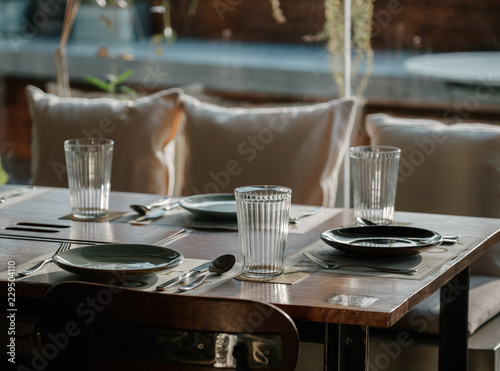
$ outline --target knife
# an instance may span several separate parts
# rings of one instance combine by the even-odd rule
[[[187,278],[196,276],[208,270],[209,264],[210,266],[211,261],[202,264],[194,268],[189,271],[178,276],[162,284],[157,286],[156,289],[158,291],[164,291],[165,289],[174,285],[181,282]]]
[[[8,198],[19,196],[32,190],[36,187],[33,186],[28,186],[19,191],[15,191],[10,193],[5,194],[1,197],[0,198],[0,203],[4,203],[7,199]]]

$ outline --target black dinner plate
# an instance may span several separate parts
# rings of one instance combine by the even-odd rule
[[[363,226],[361,227],[349,227],[333,229],[323,232],[320,237],[325,242],[336,249],[351,255],[367,257],[388,258],[395,258],[411,256],[431,248],[442,243],[443,238],[440,234],[430,230],[419,228],[403,226]]]

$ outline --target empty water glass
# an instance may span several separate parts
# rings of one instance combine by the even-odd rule
[[[66,140],[64,144],[69,188],[70,194],[72,213],[73,217],[79,219],[91,219],[107,215],[109,204],[110,184],[111,176],[112,158],[114,142],[109,139],[97,139],[81,138]]]
[[[255,278],[269,278],[281,275],[284,271],[284,259],[286,242],[288,234],[289,214],[291,199],[291,189],[286,187],[262,185],[264,186],[247,186],[236,188],[235,193],[237,212],[238,230],[241,249],[241,256],[244,275]]]
[[[353,190],[354,208],[354,216],[370,220],[376,224],[385,225],[391,224],[393,220],[398,174],[400,155],[401,151],[398,147],[382,146],[357,146],[350,149],[351,170]]]

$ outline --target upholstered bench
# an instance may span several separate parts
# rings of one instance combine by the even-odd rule
[[[32,185],[67,187],[63,143],[65,139],[84,137],[106,137],[115,141],[111,184],[112,191],[138,192],[184,196],[199,193],[218,193],[233,192],[237,186],[260,183],[285,185],[292,188],[292,201],[296,203],[334,206],[336,197],[339,173],[349,142],[358,108],[358,100],[354,97],[307,105],[264,107],[228,107],[204,102],[177,89],[170,89],[132,100],[121,100],[110,98],[59,97],[29,85],[26,90],[33,129],[32,152]]]
[[[448,125],[434,120],[404,119],[381,114],[367,115],[364,126],[372,144],[397,146],[402,149],[395,210],[500,218],[500,126],[476,123]],[[439,323],[439,292],[435,294],[412,310],[389,331],[371,331],[370,353],[371,370],[437,370],[437,339]],[[500,370],[500,244],[496,244],[472,266],[469,317],[469,369],[475,371]],[[398,336],[403,331],[411,334],[412,345],[397,343]]]

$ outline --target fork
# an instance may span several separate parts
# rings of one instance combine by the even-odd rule
[[[311,210],[303,213],[296,217],[295,218],[289,217],[289,223],[291,224],[295,224],[299,222],[299,220],[305,217],[313,215],[319,212],[322,208],[322,206],[318,206]]]
[[[37,271],[43,266],[48,263],[53,261],[53,258],[56,254],[69,250],[71,246],[71,242],[69,241],[63,241],[59,247],[53,255],[49,258],[42,261],[41,261],[32,267],[22,272],[18,273],[19,276],[23,276],[23,277],[31,274]]]
[[[392,273],[411,274],[417,272],[417,270],[409,268],[408,269],[404,268],[387,268],[368,265],[362,264],[330,264],[314,256],[308,252],[304,252],[303,255],[314,263],[326,269],[339,269],[343,267],[362,267],[383,272]]]

